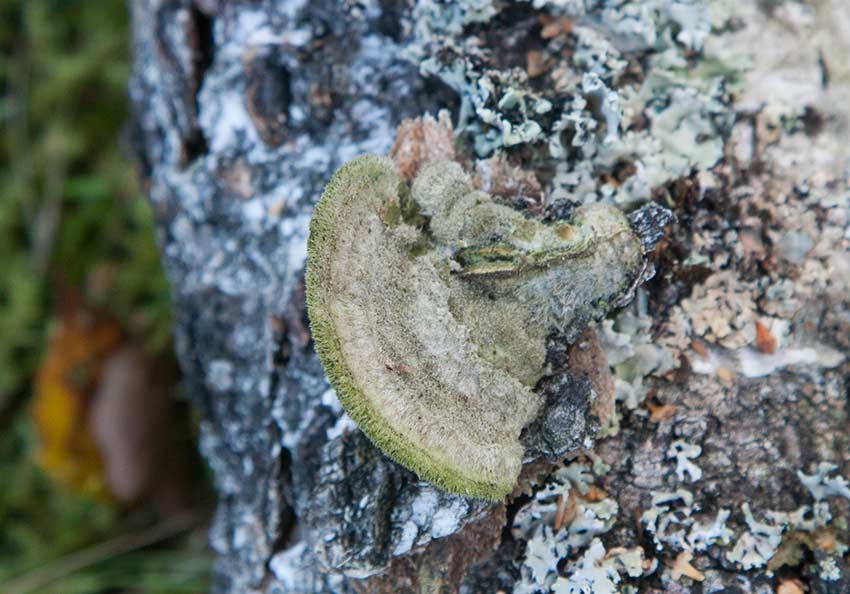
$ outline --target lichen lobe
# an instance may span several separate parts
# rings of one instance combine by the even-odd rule
[[[307,267],[308,308],[317,351],[344,408],[380,449],[424,478],[453,493],[492,499],[501,498],[513,489],[523,458],[520,431],[535,418],[541,401],[531,388],[543,373],[547,336],[605,312],[615,296],[624,292],[639,276],[643,261],[639,241],[618,209],[596,205],[578,210],[569,230],[531,220],[474,189],[460,166],[450,162],[435,162],[422,169],[408,192],[389,160],[367,156],[346,164],[332,178],[311,220]]]

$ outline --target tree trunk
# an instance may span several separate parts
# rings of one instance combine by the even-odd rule
[[[837,593],[850,591],[850,564],[847,559],[850,456],[848,429],[850,318],[850,150],[846,141],[850,100],[850,10],[842,0],[710,2],[695,0],[564,0],[445,2],[433,0],[300,1],[132,0],[135,57],[131,93],[135,109],[132,136],[157,221],[164,262],[173,287],[176,316],[175,339],[188,390],[202,413],[201,448],[215,475],[219,504],[210,538],[217,555],[216,592],[557,592]],[[551,373],[537,388],[549,404],[573,397],[575,386],[585,386],[569,424],[560,427],[572,451],[527,464],[514,495],[497,504],[444,494],[382,455],[345,416],[313,350],[305,309],[304,263],[311,210],[335,168],[361,153],[386,154],[392,152],[402,172],[430,158],[454,158],[465,165],[481,188],[535,217],[565,218],[574,204],[605,201],[630,212],[653,200],[677,215],[650,258],[656,272],[627,307],[594,325],[577,341],[550,340]],[[546,422],[529,427],[530,444]],[[594,448],[573,448],[594,437]]]

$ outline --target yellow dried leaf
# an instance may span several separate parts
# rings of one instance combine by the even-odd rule
[[[38,461],[45,471],[70,488],[89,495],[106,496],[103,474],[103,465],[88,425],[88,411],[92,394],[97,385],[104,361],[121,343],[121,330],[114,321],[78,306],[72,306],[62,313],[36,377],[34,399],[31,412],[39,437]]]

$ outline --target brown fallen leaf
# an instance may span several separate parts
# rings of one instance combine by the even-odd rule
[[[648,401],[646,405],[650,412],[650,422],[661,422],[669,419],[674,416],[676,409],[676,405],[667,404],[657,405]]]
[[[394,162],[401,177],[408,181],[412,180],[423,165],[433,160],[455,160],[455,140],[451,122],[447,118],[441,117],[437,119],[430,115],[416,118],[403,120],[398,127],[395,141],[389,155]]]
[[[777,347],[777,340],[768,327],[756,320],[756,344],[757,348],[760,352],[770,354],[774,353]]]
[[[804,585],[799,580],[795,579],[788,579],[781,582],[776,591],[776,594],[804,594]]]
[[[126,504],[151,499],[164,513],[177,513],[189,504],[188,487],[187,451],[181,447],[175,428],[175,408],[171,398],[173,385],[176,379],[176,370],[170,361],[153,360],[137,345],[125,344],[105,362],[101,379],[90,408],[89,419],[92,434],[104,463],[105,481],[113,497]]]
[[[92,310],[74,294],[66,298],[37,376],[31,413],[38,435],[38,462],[47,473],[75,492],[113,502],[132,503],[151,498],[165,514],[177,511],[189,503],[187,482],[193,475],[187,469],[189,441],[176,443],[171,395],[178,370],[170,361],[153,360],[141,348],[130,343],[116,320],[104,313]]]
[[[562,34],[567,34],[573,31],[573,22],[568,18],[563,16],[555,18],[548,16],[543,16],[540,20],[542,25],[541,36],[544,39],[550,39],[558,36]]]
[[[694,351],[700,356],[704,358],[708,356],[709,352],[704,342],[698,339],[693,339],[691,342],[691,346]]]
[[[575,497],[571,489],[567,496],[561,495],[559,498],[553,528],[555,532],[557,532],[572,522],[576,515],[577,506]]]
[[[705,579],[705,575],[697,569],[690,563],[693,558],[693,554],[688,551],[682,551],[677,557],[672,567],[671,575],[672,579],[677,581],[684,576],[699,582],[703,581]]]
[[[723,367],[719,367],[716,371],[717,376],[723,383],[728,385],[734,383],[734,372],[728,369]]]
[[[588,488],[588,492],[582,496],[582,499],[593,503],[601,501],[609,496],[606,491],[594,485],[590,485]]]
[[[526,53],[526,70],[530,78],[535,78],[545,73],[548,68],[548,65],[543,52],[536,50],[531,50]]]
[[[832,529],[826,527],[817,531],[814,535],[814,543],[817,548],[823,551],[830,553],[836,550],[837,544],[837,540],[835,534]]]

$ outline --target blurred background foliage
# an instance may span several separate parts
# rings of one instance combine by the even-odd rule
[[[205,592],[210,559],[204,547],[205,490],[202,477],[190,476],[194,430],[185,405],[174,405],[179,380],[170,349],[170,300],[156,247],[151,210],[142,197],[132,163],[120,138],[128,116],[127,85],[131,41],[125,0],[0,0],[0,350],[0,593]],[[149,448],[145,439],[163,437],[147,425],[166,421],[173,429],[168,448]],[[170,485],[150,484],[150,475]],[[125,455],[140,452],[138,463]]]

